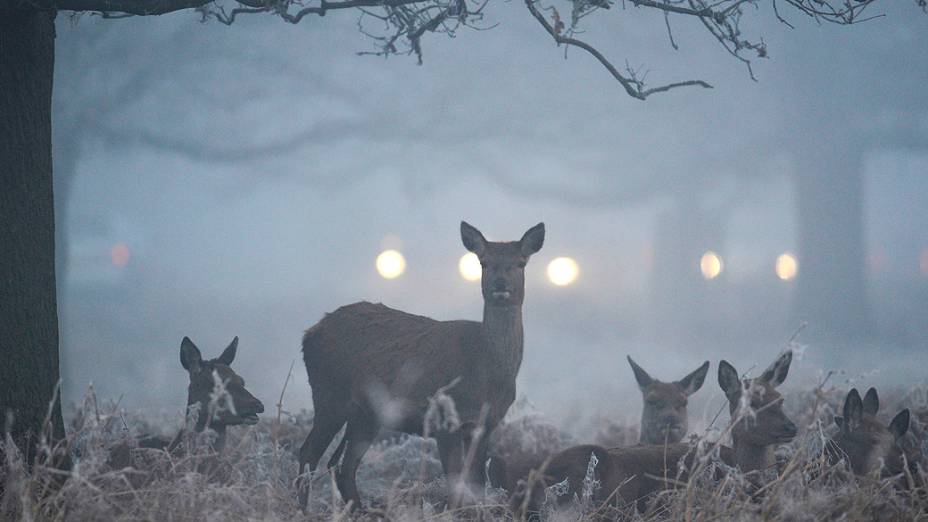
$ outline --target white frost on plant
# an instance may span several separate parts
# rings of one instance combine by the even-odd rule
[[[600,488],[600,483],[595,476],[595,470],[599,462],[599,461],[594,452],[591,452],[583,482],[581,493],[581,503],[585,506],[591,503],[595,492]]]

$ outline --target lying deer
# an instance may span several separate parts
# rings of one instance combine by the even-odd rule
[[[858,475],[865,475],[879,470],[882,476],[893,476],[904,472],[906,462],[917,465],[918,457],[907,450],[905,437],[909,429],[910,421],[910,413],[908,409],[901,410],[887,426],[876,418],[880,405],[876,388],[870,388],[862,400],[856,388],[847,393],[842,412],[843,416],[836,416],[834,420],[840,431],[831,439],[826,447],[826,454],[833,463],[844,459],[854,473]]]
[[[443,387],[456,405],[459,421],[431,432],[436,439],[443,468],[453,489],[460,483],[483,484],[487,436],[502,419],[516,396],[515,382],[523,354],[522,306],[524,297],[524,269],[529,258],[543,247],[545,231],[541,223],[528,230],[518,242],[490,242],[470,224],[461,222],[461,239],[466,249],[477,255],[482,267],[483,321],[439,321],[366,302],[344,306],[329,314],[304,333],[302,347],[315,409],[314,424],[300,451],[300,502],[305,508],[309,486],[304,474],[307,466],[312,473],[336,434],[346,425],[345,434],[328,466],[336,468],[336,484],[344,501],[357,508],[361,502],[355,478],[359,464],[381,427],[421,435],[430,397]]]
[[[688,473],[678,474],[678,464],[682,459],[687,471],[693,468],[695,448],[689,444],[678,443],[665,445],[644,445],[606,449],[600,446],[586,445],[570,448],[553,457],[543,471],[541,479],[532,484],[527,499],[524,490],[512,496],[512,505],[517,514],[530,514],[536,512],[544,500],[544,487],[567,481],[568,494],[558,498],[562,502],[580,494],[592,457],[598,461],[593,470],[593,477],[601,486],[592,494],[595,502],[615,501],[634,502],[643,510],[650,495],[661,490],[672,488],[677,479],[687,481]],[[733,424],[730,429],[733,447],[720,447],[720,456],[725,463],[746,473],[766,469],[774,464],[772,452],[774,446],[790,442],[796,435],[797,427],[782,411],[782,396],[775,390],[786,378],[792,358],[791,351],[782,354],[759,378],[742,380],[735,369],[724,360],[719,363],[718,381],[727,398]],[[750,412],[742,411],[743,405],[749,405]]]
[[[681,441],[688,429],[687,406],[688,397],[700,389],[704,382],[709,366],[709,361],[705,361],[700,367],[680,380],[667,383],[653,378],[628,355],[628,361],[632,368],[644,402],[640,432],[640,444],[673,444]],[[489,481],[492,486],[512,492],[517,488],[518,480],[525,477],[531,470],[540,468],[548,455],[541,453],[531,454],[509,454],[505,456],[495,455],[486,466]]]
[[[234,338],[218,358],[204,361],[199,350],[189,338],[184,337],[181,344],[180,355],[181,364],[188,373],[189,377],[187,407],[189,412],[195,412],[194,432],[203,432],[207,427],[218,433],[214,448],[217,452],[221,452],[225,444],[227,427],[238,425],[256,425],[259,421],[258,414],[265,412],[263,404],[245,388],[245,381],[230,367],[237,353],[238,337]],[[222,383],[225,393],[225,397],[214,398],[214,393],[217,389],[217,380]],[[185,430],[181,431],[172,443],[172,447],[178,443]]]
[[[218,434],[210,449],[221,454],[225,444],[227,427],[239,425],[254,425],[258,423],[258,414],[264,411],[264,405],[245,388],[245,381],[229,367],[235,358],[239,337],[234,338],[218,358],[204,361],[198,347],[187,337],[183,337],[180,349],[180,362],[189,375],[187,406],[188,416],[193,418],[193,433],[203,432],[207,427]],[[179,451],[186,437],[191,434],[185,425],[171,441],[152,436],[140,438],[138,446],[142,448],[165,450],[172,453]],[[127,467],[132,464],[131,449],[128,445],[122,444],[113,448],[110,463],[111,467],[118,468]],[[213,397],[217,388],[217,378],[226,392],[221,397]]]
[[[640,431],[640,444],[656,444],[677,443],[682,440],[688,429],[687,403],[688,397],[700,389],[704,382],[709,366],[709,361],[705,361],[699,368],[678,381],[667,383],[653,378],[629,356],[627,358],[643,397],[643,407]]]

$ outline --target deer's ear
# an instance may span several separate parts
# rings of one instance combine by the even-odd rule
[[[709,361],[705,361],[700,367],[676,383],[683,391],[685,395],[690,396],[702,387],[710,365]]]
[[[520,246],[522,254],[526,257],[528,257],[537,252],[542,248],[545,237],[545,228],[544,223],[539,223],[526,231],[520,241]]]
[[[718,383],[730,401],[739,397],[742,391],[742,383],[737,371],[731,364],[724,360],[719,362],[718,373]]]
[[[871,416],[876,415],[879,409],[879,399],[877,391],[874,387],[870,387],[863,398],[863,412]]]
[[[238,337],[236,336],[217,359],[217,362],[221,363],[227,366],[231,365],[236,355],[238,342]]]
[[[909,409],[903,409],[894,417],[889,426],[889,429],[896,439],[901,438],[908,430],[910,426],[910,413]]]
[[[184,337],[181,344],[180,351],[180,360],[183,367],[192,374],[199,372],[202,364],[202,357],[200,351],[192,341],[188,337]]]
[[[478,257],[484,252],[487,241],[479,230],[467,223],[462,221],[460,226],[462,242],[467,250],[477,255]]]
[[[863,413],[863,403],[856,387],[848,393],[843,406],[843,416],[845,420],[845,427],[848,429],[853,429],[860,425]]]
[[[634,373],[634,375],[640,389],[643,390],[652,384],[653,378],[642,368],[636,363],[633,360],[630,356],[627,356],[627,359]]]
[[[774,387],[778,386],[784,382],[787,376],[792,359],[792,350],[787,350],[782,353],[760,377],[761,380],[768,383]]]

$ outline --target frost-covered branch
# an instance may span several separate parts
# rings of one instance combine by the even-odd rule
[[[422,38],[429,33],[444,34],[453,37],[460,28],[487,29],[483,23],[484,11],[490,0],[234,0],[224,4],[207,0],[0,0],[0,9],[29,7],[47,9],[95,12],[105,17],[121,17],[125,15],[157,15],[187,9],[197,10],[205,20],[213,19],[230,26],[241,14],[272,14],[289,23],[298,24],[308,15],[324,16],[331,11],[352,10],[359,12],[358,29],[372,39],[376,50],[359,53],[379,55],[413,54],[422,62]],[[753,80],[752,59],[767,57],[767,49],[762,36],[747,36],[742,32],[741,21],[748,11],[759,12],[765,3],[760,0],[622,0],[620,5],[650,10],[663,16],[672,48],[678,48],[670,30],[670,16],[695,20],[734,57],[744,63]],[[610,8],[619,0],[568,0],[572,5],[570,21],[564,22],[554,6],[542,7],[539,0],[524,0],[529,12],[559,45],[580,48],[594,57],[622,86],[628,95],[642,100],[651,95],[686,86],[712,87],[706,82],[696,79],[647,88],[643,77],[627,67],[622,72],[594,45],[575,37],[583,18]],[[882,16],[874,7],[881,0],[772,0],[773,17],[790,26],[788,15],[780,4],[791,7],[789,11],[822,22],[849,25]],[[913,0],[922,11],[928,11],[928,0]],[[551,12],[550,20],[543,12]]]
[[[691,86],[700,86],[706,88],[713,88],[707,83],[700,80],[692,80],[674,83],[646,90],[643,79],[639,79],[634,71],[628,70],[627,76],[622,74],[603,54],[594,47],[583,41],[569,36],[564,36],[564,26],[556,9],[550,8],[553,14],[553,25],[544,17],[537,7],[537,0],[525,0],[526,5],[532,15],[552,37],[557,43],[581,48],[597,59],[624,88],[628,94],[634,98],[643,100],[652,94],[669,90],[676,87]]]

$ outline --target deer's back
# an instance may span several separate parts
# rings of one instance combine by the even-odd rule
[[[617,487],[623,500],[630,502],[639,500],[660,490],[672,488],[678,480],[687,481],[687,471],[690,467],[695,449],[685,442],[665,445],[641,445],[609,449],[610,475],[604,482],[603,494],[610,495]],[[680,472],[681,463],[684,471]]]
[[[569,448],[553,458],[545,474],[549,485],[567,478],[571,496],[575,493],[579,495],[593,454],[598,461],[593,471],[594,478],[599,481],[599,487],[593,498],[601,502],[609,498],[631,502],[638,501],[655,492],[672,487],[677,480],[686,480],[686,474],[678,474],[678,464],[683,458],[686,469],[691,465],[694,449],[686,443],[664,445],[642,445],[607,449],[593,445],[583,445]]]
[[[536,511],[544,497],[543,488],[567,480],[568,495],[561,497],[564,501],[580,495],[590,466],[591,456],[597,459],[593,472],[593,478],[599,482],[599,488],[593,493],[595,502],[615,501],[634,502],[642,509],[648,497],[661,490],[674,488],[677,484],[687,481],[689,473],[693,466],[696,449],[685,442],[666,445],[640,445],[607,449],[596,445],[580,445],[569,448],[552,457],[544,473],[543,483],[532,484],[529,510]],[[721,446],[721,459],[732,466],[735,455],[730,448]],[[524,491],[517,490],[513,504],[516,509],[524,499]]]
[[[373,394],[402,399],[415,410],[423,407],[427,398],[439,388],[461,376],[461,381],[453,396],[474,386],[482,373],[471,368],[483,344],[480,323],[472,321],[441,321],[396,310],[380,304],[360,302],[342,307],[327,315],[305,333],[303,340],[303,355],[313,393],[351,393],[356,401],[363,401]],[[468,407],[466,393],[461,398],[465,404],[458,404],[459,409]]]

